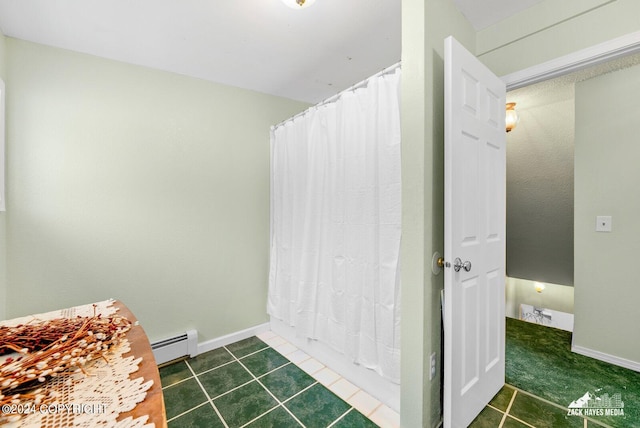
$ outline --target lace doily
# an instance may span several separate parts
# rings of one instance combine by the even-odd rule
[[[148,416],[144,416],[134,419],[130,417],[120,421],[115,421],[120,413],[129,411],[145,399],[147,392],[154,382],[151,380],[146,382],[141,378],[129,379],[129,375],[137,371],[142,358],[123,357],[130,349],[129,341],[125,339],[105,353],[106,360],[98,358],[88,363],[83,368],[87,375],[80,373],[50,378],[41,386],[45,392],[56,391],[57,397],[54,402],[49,402],[39,405],[25,403],[23,407],[16,408],[23,416],[17,421],[4,425],[8,428],[20,427],[65,428],[77,427],[82,428],[105,427],[128,428],[153,428],[154,424],[147,424]],[[113,299],[102,302],[20,318],[0,322],[0,326],[15,326],[36,320],[43,321],[61,318],[90,317],[100,314],[105,318],[114,315],[118,309],[113,306]]]

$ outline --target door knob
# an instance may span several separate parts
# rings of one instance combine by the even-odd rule
[[[459,258],[454,259],[454,263],[453,267],[456,272],[460,272],[460,269],[464,269],[467,273],[468,272],[470,271],[472,266],[470,261],[464,261],[464,262]]]
[[[460,258],[455,258],[453,267],[456,272],[460,272],[460,269],[464,269],[467,273],[468,272],[470,271],[472,266],[470,261],[467,261],[463,262]],[[439,257],[436,262],[437,264],[440,268],[445,267],[451,267],[450,263],[445,261],[443,257]]]

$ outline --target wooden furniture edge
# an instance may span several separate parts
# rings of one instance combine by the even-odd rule
[[[131,351],[123,355],[123,357],[132,356],[136,358],[142,357],[138,371],[129,375],[130,379],[143,378],[145,382],[152,380],[153,384],[148,390],[144,401],[140,402],[134,409],[128,412],[121,413],[117,419],[119,421],[131,416],[135,419],[147,415],[149,416],[147,423],[153,423],[156,428],[167,428],[167,422],[161,382],[159,372],[151,347],[149,340],[142,326],[138,325],[133,325],[131,329],[127,334],[127,339],[129,340]],[[113,306],[118,309],[117,314],[129,320],[134,324],[138,321],[132,312],[125,304],[116,299]]]

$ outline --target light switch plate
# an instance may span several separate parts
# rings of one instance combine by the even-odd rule
[[[610,216],[597,216],[596,219],[596,231],[599,232],[611,232],[612,230],[612,217]]]

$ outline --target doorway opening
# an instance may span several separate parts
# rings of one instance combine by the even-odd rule
[[[635,219],[636,207],[628,203],[633,190],[629,185],[640,180],[629,160],[638,158],[633,135],[627,135],[624,124],[640,113],[640,103],[635,95],[640,89],[640,37],[637,33],[618,40],[624,49],[595,53],[599,47],[569,57],[582,57],[583,64],[576,70],[567,65],[566,71],[547,79],[532,78],[529,86],[521,85],[507,93],[507,102],[517,102],[522,117],[518,127],[523,135],[518,140],[514,131],[508,136],[507,188],[507,275],[513,275],[515,291],[506,289],[507,315],[516,318],[526,315],[525,302],[529,298],[530,321],[549,326],[557,314],[548,307],[563,305],[576,315],[576,330],[582,336],[559,330],[507,319],[507,387],[496,396],[479,417],[484,422],[498,416],[503,423],[511,418],[522,418],[518,411],[519,406],[534,407],[532,396],[541,397],[549,413],[540,409],[548,423],[554,412],[559,418],[577,420],[583,413],[575,409],[583,402],[607,400],[615,396],[620,408],[607,401],[609,419],[596,418],[597,422],[617,426],[626,426],[640,417],[640,392],[633,389],[640,373],[638,344],[617,348],[627,342],[624,335],[592,327],[605,320],[607,325],[624,325],[624,313],[631,310],[635,291],[624,292],[626,281],[612,280],[611,271],[624,262],[625,252],[633,252],[640,226]],[[522,383],[510,379],[510,364],[521,367]],[[614,305],[607,305],[606,295],[626,296]],[[543,87],[550,92],[551,101],[538,101]],[[516,161],[510,163],[509,151],[521,150]],[[566,166],[554,174],[553,162]],[[578,284],[574,309],[573,282]],[[526,362],[513,362],[521,357],[532,357]],[[553,143],[546,146],[540,140],[546,138]],[[500,408],[506,397],[509,404],[504,409]],[[534,420],[525,420],[532,426],[538,426]],[[552,211],[545,219],[545,208]],[[517,274],[529,280],[515,279]],[[591,336],[601,341],[590,342]],[[553,121],[558,127],[548,126]]]
[[[587,102],[583,94],[589,90],[589,84],[604,75],[609,75],[640,65],[640,53],[631,52],[624,55],[549,79],[507,91],[507,101],[516,103],[520,120],[518,126],[507,135],[507,247],[506,316],[566,330],[573,331],[574,312],[574,177],[576,121],[581,119],[576,117],[576,89],[581,103]]]

